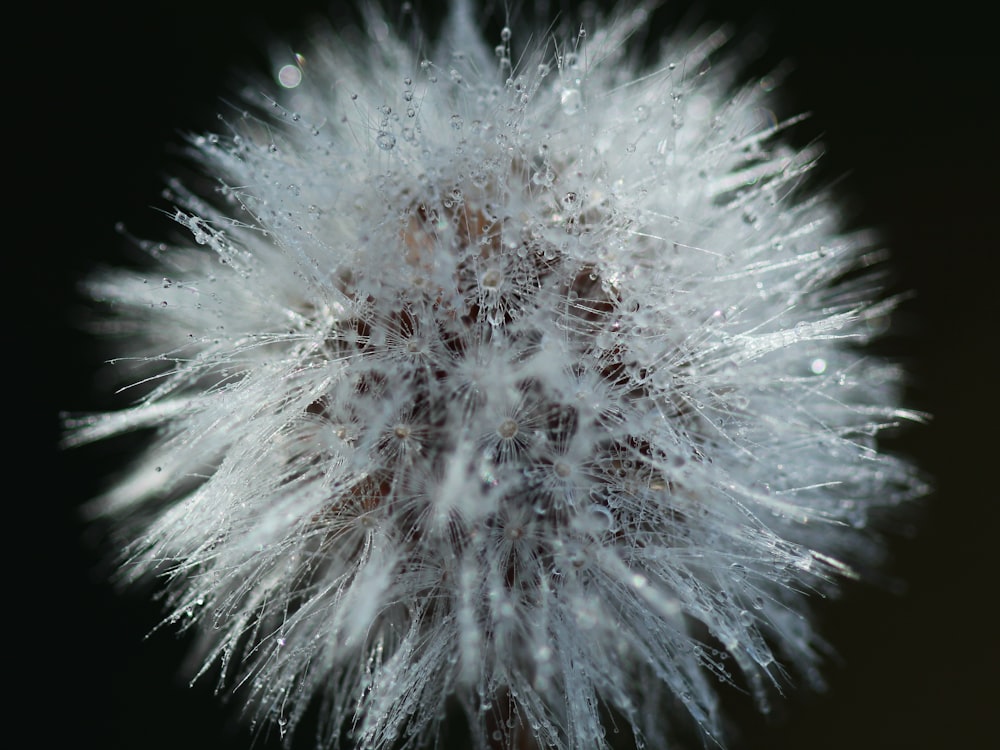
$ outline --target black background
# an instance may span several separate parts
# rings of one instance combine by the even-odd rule
[[[783,88],[786,114],[809,109],[815,115],[805,128],[828,144],[824,176],[845,175],[839,186],[858,226],[878,226],[894,253],[898,286],[918,293],[903,306],[886,349],[904,359],[914,376],[908,405],[934,413],[934,421],[893,441],[931,474],[937,490],[892,537],[890,571],[908,584],[902,595],[855,585],[833,606],[820,605],[821,628],[842,654],[827,670],[832,688],[824,694],[793,693],[771,721],[736,707],[733,749],[987,748],[998,708],[1000,621],[997,610],[997,390],[998,179],[997,53],[986,18],[969,2],[940,3],[925,11],[910,3],[706,2],[699,6],[706,19],[767,31],[773,62],[788,57],[797,67]],[[23,739],[7,746],[106,748],[248,748],[251,737],[212,694],[211,679],[189,689],[177,672],[188,643],[165,631],[142,640],[158,621],[159,609],[141,594],[120,597],[105,584],[98,553],[84,540],[76,510],[118,461],[122,445],[63,454],[55,448],[59,409],[86,410],[110,405],[93,381],[101,356],[74,326],[81,305],[74,288],[79,278],[100,262],[131,263],[136,257],[113,227],[122,220],[136,235],[163,239],[173,232],[159,194],[166,176],[175,173],[182,133],[214,129],[239,69],[264,70],[269,42],[284,40],[298,49],[308,20],[326,7],[322,3],[285,0],[277,3],[181,0],[130,4],[113,11],[83,4],[68,8],[38,3],[7,28],[7,172],[6,321],[14,336],[4,370],[15,415],[8,435],[16,450],[8,466],[8,574],[4,613],[20,705],[6,731]],[[673,2],[650,23],[653,34],[683,14]],[[487,28],[497,40],[502,11]],[[257,740],[261,750],[279,745],[273,738]]]

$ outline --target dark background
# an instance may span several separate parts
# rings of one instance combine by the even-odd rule
[[[901,310],[885,349],[905,360],[914,377],[908,404],[936,415],[930,426],[910,430],[891,445],[912,455],[932,477],[938,491],[892,534],[890,572],[908,584],[901,595],[853,585],[839,603],[819,606],[822,628],[843,658],[827,667],[831,688],[826,694],[793,693],[774,719],[762,720],[736,700],[734,749],[980,748],[995,734],[1000,633],[996,553],[998,525],[997,394],[998,175],[997,56],[990,25],[972,2],[937,3],[927,11],[912,3],[705,2],[699,5],[704,18],[767,31],[772,53],[764,62],[792,59],[797,66],[783,88],[786,115],[807,109],[815,115],[803,128],[828,144],[823,176],[845,176],[839,186],[858,226],[878,226],[894,253],[898,287],[918,292]],[[165,177],[178,172],[181,133],[212,130],[241,69],[265,70],[269,43],[283,40],[298,49],[310,17],[327,7],[322,3],[285,0],[276,3],[178,0],[128,4],[116,12],[82,4],[69,8],[35,3],[21,22],[8,24],[6,117],[7,207],[7,322],[15,337],[4,368],[15,415],[6,502],[15,512],[7,526],[9,567],[4,611],[21,705],[14,708],[21,747],[246,749],[251,737],[214,696],[210,678],[190,689],[176,672],[188,644],[167,630],[142,639],[159,621],[159,609],[141,594],[120,597],[105,584],[99,554],[84,540],[76,510],[120,460],[121,444],[63,454],[56,449],[59,409],[88,410],[111,405],[93,383],[101,356],[73,326],[81,305],[74,284],[97,263],[131,263],[137,258],[114,228],[120,220],[136,235],[161,239],[174,232],[160,195]],[[676,1],[652,18],[652,34],[683,16]],[[502,11],[488,27],[489,39],[498,39]],[[279,744],[262,738],[255,747],[265,750]],[[432,27],[435,10],[421,11]]]

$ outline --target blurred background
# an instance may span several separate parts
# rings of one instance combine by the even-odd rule
[[[821,138],[827,147],[820,175],[836,183],[854,227],[877,226],[893,253],[896,289],[914,289],[881,348],[904,362],[912,374],[907,405],[934,413],[934,420],[890,440],[890,448],[910,454],[933,479],[937,491],[890,533],[890,573],[907,586],[897,594],[864,585],[849,586],[841,601],[817,603],[821,629],[841,655],[826,667],[831,687],[825,694],[791,693],[773,717],[758,717],[747,702],[733,695],[731,750],[984,748],[995,733],[1000,657],[997,460],[998,228],[998,57],[991,25],[973,2],[936,3],[929,11],[904,2],[703,1],[696,6],[670,1],[650,18],[650,40],[687,19],[733,24],[738,36],[763,35],[769,49],[753,72],[792,60],[779,114],[814,113],[795,138]],[[56,449],[59,410],[86,411],[111,406],[95,379],[103,356],[75,326],[83,308],[74,285],[97,264],[138,262],[138,254],[114,227],[121,221],[134,236],[165,240],[175,232],[160,194],[166,178],[188,168],[180,152],[184,133],[213,130],[243,84],[238,72],[269,73],[268,52],[302,49],[311,19],[324,15],[340,25],[356,16],[319,1],[151,0],[112,11],[89,4],[28,7],[22,21],[8,24],[6,138],[8,243],[8,326],[15,334],[5,370],[15,414],[7,500],[15,515],[7,524],[11,590],[4,607],[20,699],[14,724],[29,738],[8,746],[44,747],[247,750],[254,736],[235,721],[238,705],[214,698],[211,677],[189,688],[177,671],[190,643],[167,628],[148,635],[160,621],[160,608],[141,591],[122,597],[109,588],[94,533],[85,534],[77,512],[129,450],[129,440],[65,454]],[[503,4],[485,4],[487,39],[499,41]],[[413,4],[427,29],[439,22],[438,5]],[[262,736],[252,746],[258,750],[277,748],[277,738]],[[388,20],[412,23],[397,4]]]

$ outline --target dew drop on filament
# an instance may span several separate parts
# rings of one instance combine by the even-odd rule
[[[561,108],[565,115],[576,115],[582,108],[582,97],[579,89],[573,88],[563,89],[560,99]]]

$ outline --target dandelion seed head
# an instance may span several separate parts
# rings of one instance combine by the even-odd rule
[[[739,61],[726,56],[723,33],[671,43],[661,64],[643,72],[631,61],[627,40],[646,19],[641,12],[517,49],[520,31],[505,26],[496,45],[472,35],[468,8],[459,4],[437,50],[418,54],[370,13],[367,40],[349,48],[330,38],[276,68],[280,97],[267,115],[228,116],[224,132],[192,140],[197,159],[222,185],[214,197],[171,186],[176,220],[194,240],[152,253],[162,285],[119,271],[92,280],[90,294],[110,305],[117,330],[130,334],[139,375],[134,406],[73,425],[71,445],[141,428],[156,428],[156,442],[99,505],[133,532],[127,575],[165,575],[170,619],[202,634],[203,659],[289,738],[314,704],[324,717],[320,744],[337,748],[346,729],[357,748],[417,747],[433,738],[450,698],[463,706],[476,747],[514,747],[528,735],[539,748],[604,747],[606,706],[648,746],[666,748],[673,727],[662,707],[674,700],[704,733],[722,738],[716,683],[740,680],[763,710],[790,672],[817,683],[822,642],[809,625],[806,591],[835,592],[837,581],[880,555],[866,521],[873,510],[907,501],[925,490],[910,465],[878,451],[878,432],[911,416],[898,406],[899,370],[861,351],[893,305],[878,298],[877,254],[868,235],[843,232],[830,197],[806,184],[819,149],[792,149],[780,136],[798,120],[776,120],[763,81],[738,86]]]

